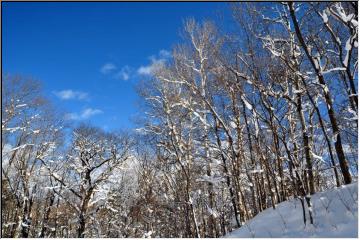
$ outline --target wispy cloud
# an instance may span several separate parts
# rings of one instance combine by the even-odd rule
[[[144,66],[140,66],[137,71],[138,74],[141,75],[151,75],[165,63],[165,59],[158,59],[154,57],[151,57],[151,63],[148,65]]]
[[[133,73],[133,69],[129,66],[127,65],[123,66],[120,70],[115,64],[111,63],[106,63],[101,67],[100,72],[105,75],[109,75],[114,78],[126,81],[130,79],[131,78]]]
[[[65,115],[65,119],[68,120],[84,120],[89,118],[93,116],[98,114],[102,114],[103,112],[102,110],[98,109],[86,108],[80,113],[69,113]]]
[[[129,79],[131,76],[133,71],[130,67],[126,65],[127,66],[122,67],[120,71],[115,75],[115,78],[120,79],[125,81]]]
[[[146,66],[140,66],[137,71],[138,74],[143,75],[150,75],[152,71],[152,66],[150,65]]]
[[[126,81],[135,76],[138,75],[146,76],[153,75],[155,71],[165,64],[165,63],[171,56],[171,52],[168,51],[164,49],[161,49],[158,53],[149,57],[150,63],[147,65],[143,65],[135,69],[127,65],[123,66],[120,70],[115,64],[111,63],[107,63],[102,66],[100,71],[105,75],[109,75],[114,77],[116,79],[120,79]]]
[[[170,58],[171,57],[171,53],[168,51],[163,49],[159,51],[159,56],[162,58]]]
[[[117,69],[116,65],[115,65],[112,63],[107,63],[105,64],[101,67],[100,72],[104,74],[108,74],[112,72]]]
[[[66,89],[68,90],[56,91],[52,92],[59,98],[63,100],[77,99],[78,100],[85,100],[89,98],[89,97],[88,93],[80,91],[75,91],[70,89]]]
[[[161,49],[157,55],[158,56],[153,56],[149,57],[151,63],[145,66],[141,66],[137,69],[137,73],[140,75],[150,75],[154,74],[154,72],[163,66],[167,60],[171,57],[171,53],[169,51],[162,49],[162,51]]]

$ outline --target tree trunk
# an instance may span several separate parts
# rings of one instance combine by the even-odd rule
[[[311,152],[309,139],[308,132],[305,121],[304,113],[303,112],[301,94],[299,91],[299,85],[296,79],[295,82],[295,88],[297,91],[296,95],[297,101],[297,105],[296,105],[302,130],[302,135],[305,154],[306,164],[306,169],[305,174],[307,177],[307,183],[305,183],[309,186],[309,190],[310,194],[314,194],[315,193],[314,180],[313,170],[311,156]]]
[[[339,128],[333,107],[332,101],[330,93],[323,76],[318,69],[315,64],[314,60],[310,54],[308,47],[304,40],[296,18],[295,11],[293,5],[293,3],[289,3],[289,7],[290,13],[294,26],[298,39],[317,75],[319,83],[323,86],[325,99],[327,106],[328,113],[330,120],[334,136],[336,136],[335,148],[338,156],[340,166],[344,179],[345,184],[349,184],[352,182],[352,178],[349,169],[347,160],[346,160],[342,145],[340,132]]]
[[[246,127],[247,131],[247,135],[249,144],[249,148],[251,163],[253,169],[255,169],[255,163],[253,155],[252,139],[251,138],[250,129],[249,124],[247,119],[246,108],[244,101],[242,100],[243,113]],[[250,187],[253,207],[254,211],[254,217],[258,212],[258,210],[256,202],[255,190],[255,186],[254,181],[257,185],[257,176],[258,175],[254,174],[254,180],[250,175],[249,178],[251,185]],[[240,131],[238,131],[238,134],[240,134]],[[261,199],[259,195],[258,197],[260,199]]]
[[[40,238],[44,238],[45,236],[46,229],[48,228],[48,222],[51,209],[52,206],[54,202],[55,198],[55,196],[53,192],[49,193],[49,203],[46,209],[45,209],[43,218],[42,223],[41,230],[39,236]]]
[[[77,236],[79,238],[84,238],[85,226],[86,223],[85,218],[83,213],[80,213],[78,221]]]
[[[240,227],[241,225],[238,214],[238,210],[236,201],[236,197],[234,193],[233,188],[231,184],[230,174],[227,167],[226,160],[225,156],[223,155],[221,146],[221,141],[219,137],[218,129],[218,125],[216,119],[214,119],[215,123],[215,130],[217,142],[219,148],[221,152],[221,156],[223,163],[223,167],[226,177],[226,183],[228,187],[232,204],[233,205],[234,215],[236,221],[237,227]]]

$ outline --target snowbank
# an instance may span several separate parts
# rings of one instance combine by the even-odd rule
[[[306,207],[307,219],[307,225],[305,226],[303,220],[301,203],[299,199],[294,199],[278,204],[276,210],[270,208],[265,210],[249,221],[239,229],[235,230],[227,235],[228,238],[243,237],[333,237],[349,237],[358,238],[358,184],[354,183],[324,192],[314,194],[311,199],[313,204],[314,226],[309,223],[308,209]]]

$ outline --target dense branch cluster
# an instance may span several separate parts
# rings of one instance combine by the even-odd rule
[[[358,25],[357,4],[353,3],[240,3],[231,5],[236,30],[226,34],[210,22],[199,23],[189,19],[184,26],[184,41],[173,49],[171,59],[154,68],[153,76],[139,83],[138,90],[143,99],[143,109],[146,115],[141,120],[142,124],[133,136],[123,133],[106,133],[94,127],[82,125],[70,133],[54,127],[61,125],[54,114],[49,114],[49,105],[39,98],[38,87],[35,83],[8,76],[4,76],[2,106],[2,236],[8,237],[220,237],[239,227],[265,209],[292,198],[301,200],[305,224],[313,224],[311,194],[355,181],[357,177],[358,106],[357,85]],[[63,136],[71,134],[71,141],[62,141]]]

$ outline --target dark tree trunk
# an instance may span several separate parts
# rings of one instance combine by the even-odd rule
[[[46,229],[48,228],[48,224],[49,216],[51,211],[51,207],[53,206],[55,198],[55,196],[53,192],[51,192],[49,196],[49,203],[44,213],[41,230],[39,236],[40,238],[44,238],[45,236]]]
[[[295,11],[293,5],[293,3],[289,3],[289,7],[290,13],[294,26],[297,36],[301,45],[304,50],[316,73],[320,84],[324,87],[324,95],[327,106],[328,113],[332,127],[333,133],[336,137],[335,147],[339,161],[340,166],[344,179],[345,184],[349,184],[352,182],[352,178],[349,169],[347,160],[346,160],[342,145],[341,137],[340,133],[339,128],[333,107],[331,96],[323,76],[320,72],[318,68],[317,68],[313,59],[309,52],[308,47],[304,40],[296,18]]]
[[[226,183],[228,187],[232,204],[234,212],[234,216],[237,224],[237,228],[241,226],[240,220],[238,216],[238,210],[236,201],[236,197],[233,190],[231,183],[230,175],[227,167],[226,160],[225,156],[221,152],[221,156],[223,163],[223,167],[226,177]],[[218,125],[216,119],[215,122],[215,130],[217,142],[219,149],[221,149],[221,142],[218,131]]]

